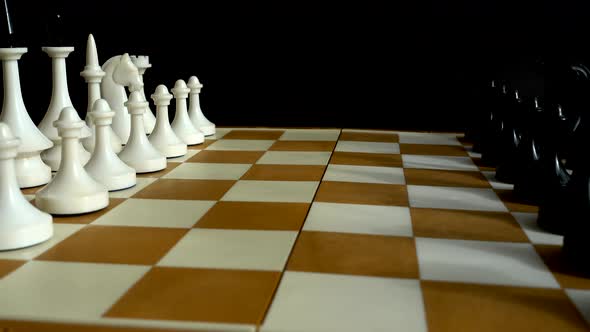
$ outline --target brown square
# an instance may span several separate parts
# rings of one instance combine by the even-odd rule
[[[41,185],[41,186],[34,187],[21,189],[21,191],[23,194],[24,195],[33,195],[41,189],[45,187],[45,185]]]
[[[228,163],[251,164],[255,163],[265,152],[263,151],[222,151],[208,150],[204,150],[199,152],[194,156],[187,160],[187,162],[214,163]]]
[[[590,279],[582,274],[573,266],[567,263],[562,253],[561,246],[553,245],[537,245],[534,247],[561,286],[562,288],[585,289],[590,290]]]
[[[412,185],[448,186],[457,187],[468,187],[489,188],[491,187],[487,179],[478,171],[473,172],[469,171],[445,170],[417,169],[404,169],[404,176],[407,184]]]
[[[269,149],[269,151],[308,151],[329,152],[333,151],[337,142],[331,141],[276,141]]]
[[[389,133],[391,134],[383,133],[375,133],[357,132],[343,131],[340,135],[339,140],[344,141],[353,141],[376,142],[380,142],[397,143],[399,142],[399,138],[397,134]]]
[[[467,331],[490,332],[495,332],[499,331],[508,332],[534,331],[538,332],[573,331],[588,331],[588,326],[562,290],[536,288],[497,286],[427,281],[421,281],[428,328],[429,332]]]
[[[402,185],[362,183],[327,181],[322,181],[316,194],[315,201],[323,202],[361,204],[382,205],[387,205],[408,206],[409,204],[406,186]]]
[[[186,147],[190,150],[202,150],[206,148],[210,145],[214,143],[217,140],[215,139],[208,139],[207,137],[203,143],[194,145],[189,145]]]
[[[275,140],[280,138],[285,131],[279,130],[233,130],[223,136],[223,139],[237,139],[258,140]]]
[[[440,145],[418,144],[400,144],[400,154],[423,155],[430,155],[453,156],[461,156],[468,157],[468,154],[464,147],[459,145],[455,146],[449,145]]]
[[[505,205],[509,211],[514,212],[519,212],[538,213],[538,206],[530,204],[520,202],[514,195],[512,190],[506,189],[494,189],[497,195]]]
[[[299,231],[306,217],[309,207],[309,203],[285,203],[263,202],[239,202],[219,201],[199,220],[195,227],[200,228],[231,229],[268,230],[294,230]]]
[[[418,278],[418,264],[415,243],[413,238],[375,235],[322,232],[313,232],[303,231],[298,238],[288,262],[287,269],[295,271],[316,272],[371,276],[412,278]]]
[[[159,178],[165,175],[181,164],[182,163],[174,162],[167,162],[167,165],[165,169],[159,171],[147,173],[137,173],[137,177],[140,178]]]
[[[134,195],[133,198],[162,199],[191,200],[219,200],[233,185],[237,181],[229,180],[201,180],[167,179],[159,179]]]
[[[79,331],[88,332],[171,332],[171,330],[162,328],[152,327],[111,326],[100,324],[91,325],[87,323],[77,323],[55,322],[46,321],[40,322],[32,321],[0,320],[0,324],[4,329],[0,329],[1,332],[81,332]],[[199,329],[197,330],[191,329],[191,332],[210,332],[210,330],[205,330]]]
[[[347,152],[341,152],[337,151],[332,154],[330,161],[330,164],[350,165],[365,166],[399,167],[403,167],[402,159],[400,154],[389,154],[369,153]]]
[[[43,260],[79,262],[128,264],[152,265],[157,263],[184,235],[189,230],[168,228],[109,226],[89,225],[70,236],[41,255],[36,259]]]
[[[106,208],[90,213],[85,214],[53,216],[53,222],[56,223],[81,224],[89,224],[94,221],[98,218],[114,208],[127,199],[121,198],[109,198],[109,204]]]
[[[411,212],[414,235],[420,237],[472,240],[491,241],[528,242],[528,238],[510,213],[498,212],[458,210],[452,210],[421,208],[411,208]]]
[[[105,317],[213,322],[251,324],[260,324],[271,301],[274,292],[280,278],[281,272],[237,270],[173,268],[163,267],[154,267],[141,279],[112,307],[106,312]]]
[[[14,271],[26,263],[28,261],[22,260],[12,260],[0,259],[0,279],[4,278],[6,276],[10,273]]]
[[[240,178],[243,180],[258,180],[281,181],[321,181],[325,168],[323,165],[272,165],[258,164],[253,166]]]

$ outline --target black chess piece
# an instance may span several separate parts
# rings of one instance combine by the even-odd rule
[[[519,165],[518,154],[518,148],[522,138],[521,129],[523,125],[523,118],[526,111],[526,105],[523,98],[520,97],[518,90],[515,90],[506,110],[503,122],[503,129],[501,133],[499,145],[503,153],[499,155],[497,165],[495,177],[498,181],[506,183],[514,183],[518,170]]]
[[[563,245],[563,253],[569,263],[590,277],[590,243],[588,240],[588,235],[590,231],[590,157],[587,156],[586,145],[590,138],[590,132],[589,128],[583,126],[584,122],[582,116],[575,137],[577,152],[572,158],[575,159],[573,166],[571,179],[569,183],[569,195],[570,201],[566,212],[561,218],[567,221]]]
[[[570,175],[566,169],[562,158],[563,152],[563,147],[566,143],[567,132],[569,127],[568,120],[561,105],[557,105],[553,116],[554,130],[555,136],[550,139],[549,134],[546,139],[540,161],[541,165],[539,181],[541,182],[539,190],[540,194],[539,201],[539,210],[537,224],[542,228],[550,232],[557,234],[563,234],[566,226],[563,219],[564,212],[569,205],[571,200],[571,194],[567,184],[570,182]]]
[[[486,130],[489,125],[489,121],[494,117],[492,113],[496,108],[497,101],[500,91],[498,83],[496,80],[491,80],[488,85],[485,86],[480,96],[480,100],[474,109],[474,114],[470,122],[470,127],[468,127],[465,133],[465,139],[473,143],[472,151],[474,152],[481,153],[481,149],[482,141],[487,133]]]
[[[532,105],[528,106],[524,121],[528,124],[523,125],[522,138],[518,147],[516,166],[517,168],[513,192],[515,196],[519,201],[535,205],[539,204],[542,182],[539,180],[542,175],[542,170],[541,158],[542,150],[541,145],[545,133],[549,126],[545,125],[546,117],[539,97],[534,97]]]
[[[488,166],[497,166],[503,152],[501,150],[500,143],[502,139],[505,128],[504,122],[507,115],[507,110],[510,105],[510,98],[507,84],[503,83],[501,86],[500,91],[494,103],[493,108],[489,114],[489,118],[486,120],[487,124],[484,137],[482,137],[481,148],[480,148],[482,156],[481,161],[482,164]]]

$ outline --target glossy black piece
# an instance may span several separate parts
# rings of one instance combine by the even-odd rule
[[[487,122],[482,139],[480,151],[482,155],[481,160],[482,165],[497,167],[503,153],[501,143],[505,127],[505,120],[508,114],[507,110],[510,106],[510,97],[507,85],[503,84],[491,110],[488,115]]]
[[[539,210],[537,222],[540,227],[550,232],[557,234],[564,234],[566,225],[566,222],[563,217],[567,210],[572,200],[572,194],[568,185],[570,181],[570,175],[564,166],[562,154],[563,147],[568,141],[564,139],[568,134],[569,127],[568,120],[561,105],[557,105],[554,111],[552,123],[553,125],[553,135],[548,135],[544,138],[545,142],[545,149],[540,159],[541,166],[538,181],[540,182],[539,191]]]
[[[518,147],[517,156],[517,174],[514,181],[514,186],[513,193],[518,200],[529,204],[539,204],[542,184],[539,180],[542,175],[542,169],[541,156],[542,152],[541,145],[544,137],[549,126],[545,124],[547,116],[538,97],[535,97],[526,112],[525,119],[526,125],[523,126],[522,139]]]
[[[522,136],[521,132],[523,127],[524,118],[526,111],[526,106],[523,98],[520,97],[518,91],[516,90],[513,97],[508,106],[503,122],[504,123],[500,138],[500,147],[503,152],[499,156],[498,163],[495,176],[497,180],[506,183],[513,183],[518,175],[519,171],[520,161],[518,155],[518,150]]]
[[[563,251],[566,258],[576,269],[590,276],[590,241],[587,240],[590,233],[590,158],[587,154],[587,145],[590,139],[590,133],[587,128],[580,128],[584,125],[580,125],[575,137],[577,144],[575,144],[579,149],[573,171],[569,185],[569,196],[570,200],[567,213],[561,217],[567,221],[565,232],[563,247]],[[585,123],[582,117],[580,123]]]

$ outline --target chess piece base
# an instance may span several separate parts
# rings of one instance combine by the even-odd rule
[[[0,214],[0,220],[7,220],[17,218],[18,224],[12,223],[10,222],[0,228],[0,251],[5,250],[10,250],[28,247],[45,241],[52,237],[53,233],[52,217],[48,214],[36,211],[35,215],[27,218],[25,214],[14,215],[15,211],[10,211],[12,212]],[[27,222],[27,219],[34,220],[36,222]],[[10,214],[8,216],[4,214]]]
[[[66,199],[63,194],[59,196],[54,196],[49,193],[43,194],[37,194],[35,200],[35,205],[40,209],[51,214],[65,215],[86,213],[96,211],[107,207],[109,203],[109,199],[108,192],[95,192],[88,194],[72,192]]]

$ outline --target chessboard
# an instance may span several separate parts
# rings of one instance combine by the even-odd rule
[[[541,231],[536,225],[537,207],[519,203],[511,197],[512,186],[495,181],[493,169],[482,167],[462,134],[332,129],[219,128],[215,136],[191,148],[186,156],[168,160],[168,168],[157,173],[139,174],[136,187],[110,193],[110,206],[97,212],[75,216],[54,216],[54,236],[47,242],[24,249],[0,252],[0,331],[259,331],[263,332],[364,331],[481,331],[590,331],[590,279],[581,278],[560,260],[562,237]],[[22,190],[32,200],[38,188]]]

